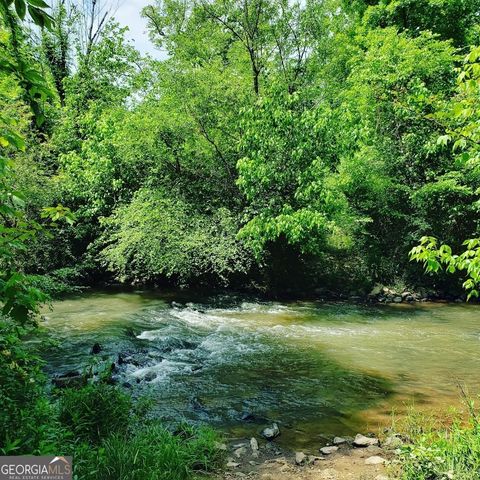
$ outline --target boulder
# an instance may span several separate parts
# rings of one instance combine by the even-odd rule
[[[361,434],[357,434],[352,444],[356,447],[367,447],[372,445],[376,446],[379,444],[379,440],[376,438],[371,437],[367,437]]]
[[[263,437],[270,441],[279,436],[280,434],[280,430],[277,424],[273,423],[272,427],[267,427],[263,429],[261,433]]]
[[[338,451],[339,447],[337,446],[328,446],[320,448],[320,452],[325,455],[329,455]]]
[[[335,437],[333,440],[333,444],[339,446],[337,445],[342,445],[346,443],[347,443],[347,439],[346,439],[342,437]]]

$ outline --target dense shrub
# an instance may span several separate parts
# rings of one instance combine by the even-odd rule
[[[128,395],[114,386],[99,383],[88,385],[81,389],[68,389],[61,395],[59,416],[60,420],[68,429],[72,431],[75,437],[93,444],[97,444],[104,438],[113,433],[125,433],[129,425],[129,420],[132,403]]]
[[[56,410],[54,405],[45,398],[44,393],[46,379],[41,369],[42,365],[40,361],[21,340],[27,331],[13,325],[7,321],[1,320],[0,326],[0,454],[6,455],[13,454],[37,453],[41,451],[49,451],[52,444],[56,442],[62,434],[61,429],[56,421]]]
[[[178,284],[187,284],[193,282],[227,283],[232,274],[247,273],[251,260],[243,245],[236,238],[238,227],[236,219],[225,207],[209,214],[199,213],[195,208],[179,198],[175,200],[167,197],[161,192],[143,189],[138,192],[130,204],[120,207],[106,222],[108,234],[103,238],[107,244],[102,253],[106,265],[117,274],[119,279],[140,282],[154,281],[160,278],[166,278]]]
[[[89,462],[79,462],[76,472],[80,478],[110,480],[185,480],[191,478],[194,473],[200,471],[211,471],[219,466],[222,459],[221,451],[215,448],[216,435],[209,429],[190,429],[190,434],[186,437],[172,434],[157,422],[134,431],[131,435],[113,434],[104,439],[95,457]]]

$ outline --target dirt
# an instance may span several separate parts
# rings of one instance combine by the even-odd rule
[[[391,465],[395,463],[395,455],[390,451],[374,446],[363,448],[355,448],[348,444],[342,445],[334,454],[324,455],[319,452],[313,455],[307,455],[299,466],[296,461],[295,453],[282,451],[271,444],[261,445],[258,453],[252,452],[249,441],[246,440],[227,447],[228,457],[227,471],[217,480],[236,480],[240,479],[251,480],[393,480],[398,477],[392,474],[393,469]],[[369,464],[365,461],[372,457],[380,457],[386,461],[381,464]]]

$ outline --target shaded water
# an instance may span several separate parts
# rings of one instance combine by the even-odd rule
[[[315,446],[330,436],[364,432],[390,422],[392,408],[402,411],[407,403],[431,408],[459,403],[458,382],[468,386],[472,392],[478,391],[480,362],[480,308],[469,305],[424,304],[369,307],[356,305],[301,302],[280,303],[256,301],[234,296],[220,296],[200,299],[180,298],[174,294],[137,293],[92,293],[55,303],[52,311],[45,312],[44,325],[60,345],[46,352],[49,371],[57,373],[80,368],[91,359],[90,350],[95,341],[103,345],[101,356],[108,360],[117,358],[118,353],[133,353],[135,361],[126,365],[121,372],[120,382],[127,382],[135,393],[150,393],[155,399],[156,413],[167,421],[187,420],[212,424],[236,436],[250,435],[272,421],[278,421],[283,432],[278,442],[293,448]],[[172,300],[183,303],[172,305]]]

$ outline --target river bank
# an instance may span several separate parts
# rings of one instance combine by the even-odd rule
[[[315,451],[305,452],[283,451],[276,443],[265,442],[256,438],[232,441],[224,446],[228,451],[227,471],[218,478],[224,480],[230,480],[242,478],[264,480],[359,480],[384,480],[395,478],[387,473],[393,471],[390,465],[395,464],[396,460],[396,451],[403,443],[399,435],[393,435],[386,436],[383,442],[373,436],[367,437],[359,434],[354,438],[335,437],[328,446],[321,447]]]

